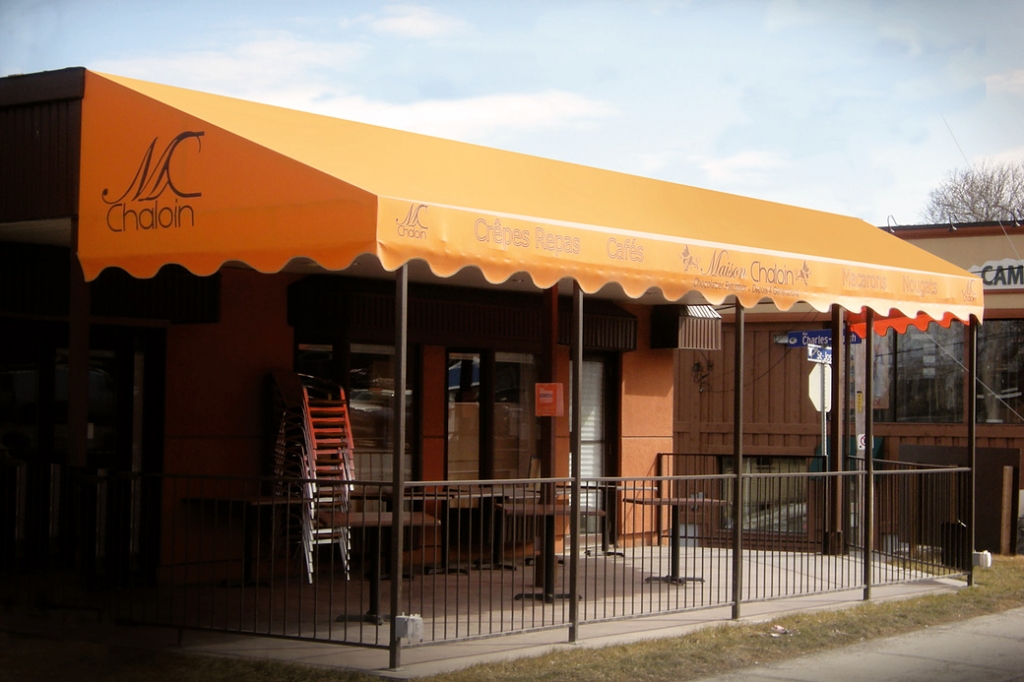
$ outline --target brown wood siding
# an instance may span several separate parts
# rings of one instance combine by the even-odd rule
[[[774,335],[799,329],[821,329],[820,325],[781,322],[747,324],[745,394],[744,447],[747,455],[808,456],[813,454],[820,440],[820,417],[807,396],[807,384],[810,367],[803,351],[774,343]],[[723,330],[723,350],[716,352],[680,350],[677,365],[674,448],[678,452],[708,455],[732,454],[733,329],[727,322]],[[967,446],[966,423],[940,424],[875,422],[875,435],[883,440],[883,457],[895,461],[900,445]],[[1003,424],[977,424],[977,448],[1019,448],[1024,453],[1024,426]],[[693,367],[699,362],[706,373],[709,360],[714,366],[703,381],[695,381]],[[1018,485],[1024,490],[1023,473]]]
[[[885,459],[897,460],[900,445],[945,446],[966,447],[968,443],[966,436],[966,426],[962,424],[922,424],[876,423],[875,431],[876,437],[883,437],[883,452]],[[1017,425],[993,424],[978,424],[976,443],[977,450],[1013,448],[1022,451],[1022,461],[1020,465],[1024,469],[1024,427]],[[1024,472],[1018,482],[1018,488],[1024,489]]]
[[[820,417],[807,396],[807,376],[811,368],[802,350],[774,343],[775,336],[801,327],[789,322],[748,325],[745,347],[744,448],[748,455],[807,456],[813,454],[820,438]],[[735,341],[733,327],[728,323],[723,326],[722,351],[679,351],[676,402],[675,446],[678,451],[717,455],[730,454],[733,450],[733,352]],[[699,362],[707,375],[697,381],[693,367]],[[807,329],[819,329],[817,325],[803,325]],[[706,370],[710,361],[712,370]]]
[[[79,166],[81,131],[81,97],[54,101],[41,101],[0,106],[0,182],[0,222],[16,222],[71,217],[77,215]]]

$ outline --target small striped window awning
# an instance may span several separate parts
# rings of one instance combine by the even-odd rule
[[[652,332],[651,347],[700,350],[721,350],[722,317],[712,305],[667,305],[655,307],[652,318]]]

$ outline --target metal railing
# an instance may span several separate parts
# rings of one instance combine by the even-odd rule
[[[346,567],[336,546],[318,546],[311,580],[304,567],[301,546],[302,479],[123,474],[8,461],[0,465],[0,594],[7,603],[74,610],[121,621],[324,641],[384,648],[390,644],[389,596],[393,580],[402,580],[401,611],[422,617],[422,641],[402,641],[403,647],[571,626],[570,602],[578,600],[576,625],[840,590],[966,574],[969,567],[966,528],[969,470],[961,468],[889,468],[875,473],[874,552],[864,556],[864,472],[743,474],[741,528],[734,528],[734,474],[588,478],[582,481],[576,581],[571,577],[569,478],[409,483],[398,494],[389,483],[353,481],[349,510],[317,509],[350,530],[351,563]],[[392,526],[400,520],[404,527],[401,567],[388,565]],[[837,490],[842,494],[842,519],[829,519],[829,501]],[[732,572],[737,564],[744,571],[741,594],[733,594]],[[842,528],[839,549],[825,541],[828,529]],[[742,535],[741,563],[732,561],[737,532]]]

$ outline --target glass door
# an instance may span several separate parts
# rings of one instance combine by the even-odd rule
[[[394,348],[390,346],[362,344],[351,344],[349,359],[349,406],[354,445],[353,460],[357,480],[369,481],[392,481],[393,444],[396,436],[396,425],[394,419]],[[412,449],[414,440],[413,417],[413,390],[407,387],[405,399],[407,420],[403,464],[406,480],[414,479]]]
[[[534,406],[536,375],[536,366],[533,355],[518,353],[495,353],[495,371],[493,417],[493,479],[511,479],[528,477],[533,459],[537,457],[537,448],[540,432]]]
[[[605,392],[605,362],[598,360],[584,360],[582,368],[581,395],[581,479],[585,480],[605,475],[606,471],[607,426]],[[602,490],[594,485],[583,487],[581,503],[584,508],[604,509]],[[585,515],[582,520],[584,531],[590,533],[597,532],[597,517],[593,515]]]
[[[482,477],[480,462],[481,442],[481,415],[480,404],[481,354],[468,352],[449,352],[447,361],[448,429],[447,480],[476,480]]]
[[[532,460],[537,456],[537,445],[540,432],[534,406],[534,388],[536,381],[536,362],[530,353],[448,352],[447,372],[448,402],[448,429],[447,480],[504,479],[526,478],[529,474]]]

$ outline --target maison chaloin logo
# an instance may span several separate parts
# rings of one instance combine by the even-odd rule
[[[691,270],[700,270],[700,266],[701,264],[699,256],[692,255],[689,249],[688,245],[684,245],[683,251],[680,253],[679,257],[682,261],[684,268],[684,272],[688,272]]]
[[[176,184],[172,171],[172,161],[176,154],[181,154],[181,144],[194,139],[197,153],[201,152],[203,131],[184,131],[171,140],[157,158],[156,153],[158,138],[154,138],[144,153],[134,176],[120,195],[113,199],[108,188],[102,190],[102,200],[109,206],[106,216],[106,224],[110,231],[120,233],[131,231],[164,229],[195,226],[195,209],[189,200],[203,196],[201,191],[188,191]]]
[[[733,259],[729,251],[725,249],[717,249],[712,253],[710,261],[705,265],[699,256],[691,254],[689,246],[685,245],[678,257],[682,262],[685,273],[695,269],[701,276],[737,279],[748,279],[756,285],[793,286],[799,283],[805,286],[810,282],[811,270],[805,260],[799,270],[776,263],[756,259],[746,265]]]

